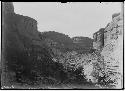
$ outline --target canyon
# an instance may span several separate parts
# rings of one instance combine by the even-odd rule
[[[107,24],[105,28],[101,28],[93,34],[93,39],[86,37],[78,36],[71,38],[64,34],[53,31],[45,32],[39,32],[37,26],[37,21],[33,18],[15,13],[13,4],[10,2],[3,2],[2,5],[2,49],[2,78],[1,83],[2,81],[2,86],[10,86],[8,87],[16,86],[29,87],[33,87],[45,89],[55,88],[59,88],[61,86],[69,89],[78,88],[73,84],[80,86],[80,88],[85,89],[88,85],[87,89],[102,88],[107,88],[111,86],[114,88],[122,88],[123,68],[123,17],[122,13],[117,13],[112,15],[112,21]],[[53,84],[53,87],[49,86]],[[102,87],[95,86],[99,85]]]

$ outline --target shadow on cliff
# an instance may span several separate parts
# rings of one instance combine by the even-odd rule
[[[29,17],[17,14],[15,14],[13,8],[12,4],[8,3],[2,3],[4,10],[4,12],[2,9],[3,15],[1,16],[4,16],[2,21],[3,21],[4,24],[2,24],[2,67],[3,65],[2,73],[2,86],[11,86],[16,84],[23,85],[27,84],[30,85],[40,85],[40,84],[44,85],[57,84],[55,85],[68,84],[82,84],[84,85],[85,83],[91,85],[91,83],[87,83],[84,77],[79,75],[81,72],[81,70],[79,69],[75,71],[70,72],[66,72],[64,69],[62,64],[57,62],[54,62],[52,57],[53,51],[51,51],[51,49],[46,43],[46,41],[41,39],[39,35],[39,33],[37,29],[37,21]],[[67,39],[70,41],[70,40],[68,37]],[[72,77],[73,77],[73,79],[69,79]]]

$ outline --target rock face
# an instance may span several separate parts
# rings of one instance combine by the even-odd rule
[[[100,52],[103,57],[104,57],[105,71],[108,77],[107,78],[107,82],[109,82],[109,80],[113,81],[113,86],[114,84],[116,88],[122,88],[123,86],[122,82],[123,80],[123,15],[122,17],[121,13],[117,13],[119,14],[113,14],[112,19],[112,20],[105,28],[104,30],[103,28],[103,33],[100,35],[104,35],[104,38],[102,38],[104,42],[104,43],[103,46],[101,45],[103,42],[99,41],[95,41],[93,44],[94,48],[98,50],[102,50]],[[95,38],[98,37],[98,34],[96,32],[94,35],[95,37],[93,38],[96,40]],[[101,39],[100,37],[99,40]],[[100,32],[99,30],[98,32]],[[96,33],[97,35],[95,35]]]
[[[52,58],[48,47],[43,40],[40,39],[39,33],[37,29],[37,21],[34,19],[27,16],[25,16],[17,14],[14,13],[14,8],[12,4],[13,3],[6,2],[8,3],[4,2],[6,3],[2,3],[3,8],[2,13],[3,11],[2,32],[2,68],[3,66],[2,75],[2,86],[9,85],[13,82],[21,83],[24,82],[28,83],[32,82],[36,80],[39,81],[38,76],[48,77],[49,76],[54,77],[58,76],[57,79],[59,76],[59,72],[64,73],[60,70],[62,70],[61,65],[59,69],[59,64],[52,61]],[[12,73],[14,74],[12,75],[8,75]],[[57,71],[58,69],[58,73]],[[27,81],[25,80],[29,80]],[[14,79],[11,79],[12,78]],[[30,82],[29,81],[30,80]]]
[[[100,30],[93,34],[94,41],[93,44],[93,48],[99,50],[101,50],[103,48],[104,44],[104,28],[101,28]]]
[[[14,13],[14,8],[12,2],[7,2],[5,3],[1,3],[3,4],[2,11],[2,12],[7,13]]]
[[[122,88],[123,86],[122,81],[123,81],[122,77],[123,79],[123,15],[122,17],[119,13],[118,16],[115,16],[112,21],[109,25],[109,26],[105,28],[105,30],[104,37],[105,35],[104,43],[104,47],[101,54],[104,56],[104,60],[106,65],[106,68],[105,66],[108,75],[110,75],[109,78],[113,80],[115,85],[116,85],[116,88]]]

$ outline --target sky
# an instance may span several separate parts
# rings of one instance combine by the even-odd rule
[[[97,31],[101,28],[104,28],[112,19],[112,14],[117,13],[119,13],[121,10],[121,4],[118,2],[101,3],[97,2],[71,2],[67,3],[53,2],[13,2],[14,6],[14,9],[15,13],[22,15],[31,17],[38,21],[38,31],[42,32],[47,31],[56,31],[70,36],[68,37],[81,36],[93,38],[93,33]]]

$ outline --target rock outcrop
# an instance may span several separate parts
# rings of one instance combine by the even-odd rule
[[[103,58],[104,56],[104,64],[105,72],[108,77],[106,78],[108,83],[109,82],[111,81],[113,82],[112,85],[113,85],[117,88],[122,88],[123,86],[122,82],[123,80],[123,17],[121,13],[116,13],[118,14],[113,14],[112,17],[112,21],[108,24],[107,25],[102,31],[103,32],[99,31],[94,34],[94,40],[96,40],[93,44],[94,48],[98,50],[100,50],[100,52],[102,56]],[[96,38],[101,35],[102,36],[104,37],[99,37],[98,41]],[[97,34],[98,33],[100,34]],[[103,41],[100,41],[101,40]]]
[[[123,86],[123,82],[122,84],[123,80],[123,15],[122,17],[119,13],[117,16],[113,17],[113,19],[111,23],[110,22],[109,26],[106,27],[104,31],[105,31],[104,36],[105,40],[104,38],[104,47],[101,53],[104,57],[104,61],[106,66],[105,67],[105,71],[107,71],[108,76],[109,74],[109,79],[110,79],[115,83],[113,83],[116,87],[117,88],[122,88]]]
[[[93,43],[93,47],[94,49],[101,50],[103,48],[104,44],[104,29],[106,28],[101,28],[100,30],[93,34],[94,42]]]

